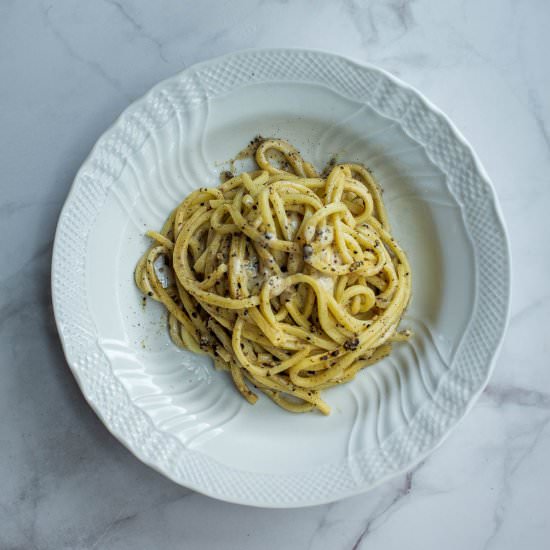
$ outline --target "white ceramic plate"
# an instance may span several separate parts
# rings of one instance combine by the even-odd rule
[[[192,67],[154,87],[145,97],[131,105],[97,143],[77,175],[58,224],[52,267],[53,300],[57,324],[69,364],[86,398],[105,424],[136,456],[176,482],[219,499],[260,506],[285,507],[318,504],[361,492],[415,464],[436,447],[468,410],[487,382],[506,325],[509,297],[509,255],[505,233],[494,192],[475,155],[448,119],[413,89],[379,69],[320,52],[296,50],[267,50],[236,53]],[[235,392],[227,375],[214,370],[209,359],[176,349],[168,339],[163,310],[156,302],[141,306],[141,297],[132,280],[135,263],[148,244],[143,231],[159,228],[171,209],[195,187],[216,185],[222,166],[257,134],[286,138],[320,169],[335,153],[339,160],[366,162],[382,186],[394,233],[408,254],[413,268],[413,299],[402,326],[415,330],[410,345],[396,345],[392,357],[361,373],[352,383],[324,393],[334,412],[328,418],[317,414],[293,415],[280,409],[264,396],[252,407]]]

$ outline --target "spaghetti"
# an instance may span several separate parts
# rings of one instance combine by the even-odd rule
[[[261,140],[254,154],[259,170],[230,177],[217,188],[201,188],[191,193],[171,214],[160,232],[146,232],[154,242],[137,264],[134,281],[142,292],[161,302],[167,309],[170,336],[176,345],[194,352],[211,355],[217,368],[229,372],[238,391],[251,404],[258,400],[251,385],[288,411],[305,412],[316,409],[327,415],[331,409],[321,397],[320,391],[352,380],[359,371],[388,355],[394,342],[408,339],[409,331],[396,331],[411,294],[411,273],[407,258],[392,236],[379,189],[368,170],[359,164],[338,164],[324,178],[285,140]],[[159,278],[158,265],[163,260],[171,276]],[[275,162],[273,156],[279,156],[282,162]]]

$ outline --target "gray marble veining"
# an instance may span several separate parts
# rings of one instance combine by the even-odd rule
[[[77,3],[64,0],[21,2],[0,2],[0,251],[0,443],[0,549],[22,549],[279,548],[292,549],[484,549],[547,548],[550,537],[547,514],[550,504],[550,476],[547,465],[550,448],[549,287],[550,257],[545,251],[550,238],[550,70],[548,66],[550,4],[544,2],[399,0],[292,2],[245,0],[238,2],[202,2],[102,0]],[[450,115],[477,150],[495,184],[509,230],[514,268],[511,322],[493,378],[473,410],[438,450],[412,471],[364,495],[327,505],[297,510],[261,510],[218,502],[173,484],[138,461],[110,435],[85,402],[64,361],[53,320],[49,276],[53,235],[58,214],[75,173],[98,137],[124,107],[158,81],[191,64],[236,49],[272,46],[321,48],[378,64],[417,86]]]

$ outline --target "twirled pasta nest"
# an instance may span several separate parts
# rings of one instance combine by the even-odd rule
[[[142,292],[163,303],[169,313],[169,332],[174,343],[182,348],[210,355],[218,369],[230,371],[234,384],[245,399],[253,404],[258,398],[249,385],[253,385],[280,406],[292,412],[305,412],[316,409],[327,415],[331,411],[319,391],[352,380],[360,370],[390,354],[392,342],[407,339],[410,334],[396,330],[411,296],[411,275],[407,257],[392,237],[379,190],[369,171],[359,164],[336,164],[324,179],[289,143],[281,140],[261,140],[254,154],[259,170],[232,176],[217,188],[201,188],[191,193],[171,214],[160,232],[149,231],[147,235],[155,241],[136,265],[135,281]],[[172,276],[159,278],[156,266],[161,256]],[[283,167],[269,159],[274,152],[284,158]]]

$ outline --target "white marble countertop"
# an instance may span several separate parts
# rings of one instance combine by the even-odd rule
[[[18,2],[0,1],[0,251],[0,443],[0,549],[218,549],[375,549],[422,548],[426,550],[548,548],[550,496],[550,337],[550,257],[546,251],[550,240],[550,43],[548,2],[428,0],[286,2],[261,0],[216,2],[122,0]],[[49,272],[55,223],[76,171],[99,136],[128,104],[158,81],[198,61],[238,49],[270,46],[322,48],[380,65],[423,91],[434,103],[447,112],[477,150],[496,187],[509,230],[514,268],[511,322],[493,378],[476,406],[442,446],[417,468],[367,494],[330,505],[296,510],[255,509],[215,501],[173,484],[138,461],[110,435],[85,402],[65,362],[55,328],[51,305]]]

